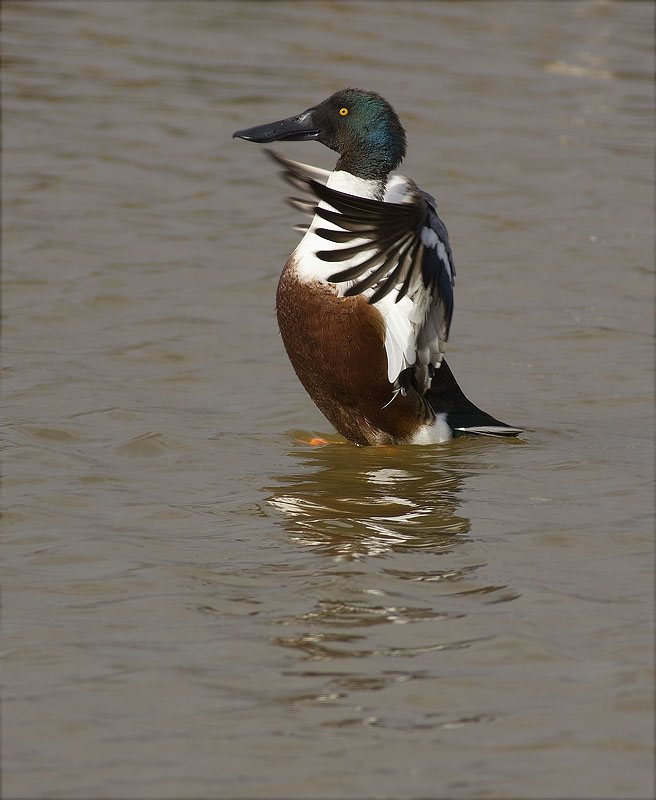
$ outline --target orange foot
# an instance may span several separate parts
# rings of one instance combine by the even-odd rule
[[[320,437],[313,437],[309,439],[296,438],[295,441],[312,446],[326,446],[332,444],[345,444],[345,441],[334,441],[332,442]]]

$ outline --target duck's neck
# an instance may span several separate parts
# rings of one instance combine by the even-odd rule
[[[359,177],[346,170],[340,169],[338,163],[335,170],[330,175],[327,182],[327,187],[344,193],[367,198],[382,200],[383,198],[387,181],[387,174],[381,179],[375,179]]]
[[[370,132],[370,139],[365,146],[359,145],[349,146],[342,151],[336,165],[335,170],[340,171],[346,171],[359,178],[385,183],[389,175],[401,162],[405,154],[405,135],[403,129],[399,125],[400,135],[392,136],[384,128]]]

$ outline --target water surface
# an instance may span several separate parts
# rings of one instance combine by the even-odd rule
[[[646,797],[652,793],[653,698],[652,503],[652,23],[649,3],[355,3],[7,2],[3,8],[4,401],[6,410],[4,587],[3,770],[6,797]],[[298,216],[281,203],[285,188],[259,147],[230,139],[232,131],[299,112],[348,84],[377,90],[395,105],[408,131],[409,153],[402,170],[435,195],[451,236],[459,278],[449,362],[467,394],[491,414],[528,430],[521,442],[471,438],[425,448],[310,447],[297,440],[316,435],[338,439],[298,385],[277,334],[274,307],[277,275],[299,236],[290,229]],[[278,145],[290,157],[331,168],[335,156],[313,142]]]

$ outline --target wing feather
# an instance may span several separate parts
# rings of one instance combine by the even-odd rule
[[[310,227],[316,235],[327,242],[345,246],[316,251],[316,257],[324,262],[344,264],[344,268],[328,276],[329,281],[337,284],[352,282],[342,293],[346,296],[367,293],[369,303],[376,304],[385,319],[389,380],[397,386],[400,372],[409,367],[414,368],[415,382],[422,393],[430,388],[433,371],[440,366],[452,319],[455,270],[446,227],[438,215],[435,200],[405,177],[393,176],[383,201],[338,191],[325,185],[330,175],[328,171],[287,160],[268,149],[268,153],[281,167],[285,179],[303,193],[303,198],[292,198],[290,202],[296,209],[326,221],[338,228]]]

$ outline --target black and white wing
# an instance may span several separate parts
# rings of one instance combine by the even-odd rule
[[[331,282],[348,285],[342,292],[346,297],[364,293],[371,304],[377,303],[387,323],[390,339],[386,344],[391,372],[390,381],[394,383],[402,370],[412,366],[416,386],[422,393],[430,388],[433,372],[441,363],[453,313],[453,290],[455,271],[446,228],[438,216],[435,200],[406,178],[395,176],[389,181],[383,201],[344,193],[324,185],[331,173],[284,159],[277,154],[267,151],[283,168],[283,174],[287,181],[305,193],[306,198],[289,198],[294,207],[329,223],[331,228],[313,225],[313,232],[326,241],[341,246],[316,252],[316,258],[335,265],[336,269],[327,279]]]
[[[317,204],[317,199],[311,189],[312,180],[325,186],[331,172],[327,170],[284,158],[270,148],[264,151],[275,163],[282,167],[280,174],[287,183],[303,193],[304,197],[290,197],[286,198],[289,205],[313,219]],[[303,232],[310,228],[309,224],[295,224],[292,229]]]

